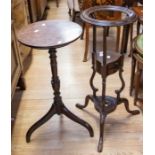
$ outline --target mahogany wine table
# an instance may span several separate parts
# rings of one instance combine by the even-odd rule
[[[52,84],[54,95],[53,103],[49,111],[39,120],[33,125],[31,126],[26,135],[26,141],[29,142],[32,134],[34,131],[50,119],[54,114],[59,114],[57,115],[63,114],[72,120],[78,123],[88,129],[90,136],[93,137],[94,133],[92,127],[86,122],[78,117],[68,110],[64,104],[60,95],[60,81],[58,76],[57,67],[57,59],[56,55],[57,51],[56,49],[67,45],[73,42],[78,39],[81,35],[82,31],[81,27],[77,24],[69,21],[61,20],[45,20],[47,21],[42,21],[31,24],[21,30],[17,35],[19,42],[27,46],[34,48],[45,49],[49,49],[50,61],[52,76],[51,84]]]

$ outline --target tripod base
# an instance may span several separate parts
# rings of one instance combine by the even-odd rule
[[[129,108],[129,104],[127,99],[125,98],[120,98],[118,99],[110,96],[106,96],[105,99],[105,106],[103,109],[102,105],[103,107],[102,101],[102,97],[100,96],[87,95],[85,99],[85,103],[84,105],[78,104],[76,104],[76,107],[80,109],[85,109],[83,108],[87,107],[89,100],[91,100],[94,104],[95,109],[100,113],[100,133],[98,145],[98,152],[102,152],[104,139],[103,136],[104,138],[104,129],[105,119],[107,115],[115,110],[117,106],[118,105],[122,103],[124,103],[126,111],[129,113],[132,113],[130,114],[135,115],[141,113],[137,110],[130,110]]]
[[[94,133],[92,127],[86,122],[75,115],[68,110],[62,102],[60,107],[60,104],[58,104],[54,103],[49,111],[39,120],[33,125],[31,126],[26,135],[26,142],[30,142],[31,136],[34,131],[49,120],[54,114],[63,114],[69,118],[73,121],[78,123],[83,126],[88,130],[91,137],[95,136],[94,135]]]

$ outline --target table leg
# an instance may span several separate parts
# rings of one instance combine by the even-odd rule
[[[128,43],[129,33],[130,25],[125,25],[123,28],[122,40],[121,47],[121,53],[124,54],[127,52],[127,47]]]
[[[26,142],[30,142],[30,139],[33,132],[42,125],[46,122],[55,114],[56,114],[56,106],[53,104],[51,108],[47,113],[46,115],[45,115],[39,120],[34,124],[31,126],[26,135]]]
[[[98,146],[98,152],[102,152],[103,146],[103,144],[104,140],[103,142],[104,136],[104,127],[106,115],[104,113],[100,112],[100,132]]]
[[[63,103],[62,99],[60,95],[60,82],[57,71],[57,64],[56,55],[56,51],[55,49],[51,49],[49,50],[50,58],[51,70],[52,74],[52,78],[51,82],[54,92],[54,103],[52,105],[51,109],[38,121],[33,125],[31,126],[26,135],[26,141],[29,142],[30,142],[30,138],[33,132],[38,128],[49,120],[54,114],[59,114],[57,115],[63,114],[72,120],[78,123],[83,126],[87,129],[88,129],[90,136],[93,137],[94,135],[93,129],[92,128],[89,124],[72,113],[67,109]]]

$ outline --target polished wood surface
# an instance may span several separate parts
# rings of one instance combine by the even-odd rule
[[[17,36],[19,41],[23,44],[31,47],[38,48],[46,48],[44,49],[51,48],[56,48],[64,46],[74,41],[79,38],[82,32],[81,27],[77,24],[69,21],[61,20],[45,20],[43,21],[37,22],[30,24],[19,32]]]
[[[82,31],[81,27],[77,24],[75,23],[62,20],[46,20],[48,21],[43,21],[34,23],[29,25],[21,30],[18,34],[18,40],[23,44],[31,47],[38,48],[49,49],[49,54],[50,62],[52,77],[51,83],[54,93],[53,103],[51,107],[47,113],[44,116],[31,126],[27,132],[26,137],[26,141],[30,143],[32,133],[41,126],[45,123],[52,117],[56,114],[60,115],[63,114],[73,121],[83,126],[88,130],[91,137],[93,137],[94,133],[92,127],[85,121],[78,117],[70,111],[67,108],[64,104],[61,97],[60,88],[60,80],[58,75],[57,62],[57,54],[56,56],[57,51],[56,48],[65,46],[70,43],[73,42],[79,38],[82,32]],[[62,31],[62,27],[63,29],[65,31]]]
[[[84,63],[82,62],[84,46],[84,41],[79,39],[75,42],[63,48],[58,49],[59,70],[58,71],[61,78],[61,84],[62,96],[68,108],[77,115],[82,118],[82,117],[93,126],[94,133],[94,137],[90,138],[83,127],[75,123],[63,116],[60,117],[56,115],[46,124],[37,130],[32,137],[33,138],[32,143],[27,144],[25,141],[25,134],[31,125],[47,112],[51,105],[53,98],[52,90],[50,84],[50,68],[47,50],[43,51],[33,50],[33,60],[31,66],[25,75],[27,86],[27,90],[23,92],[18,91],[15,95],[16,102],[20,99],[20,105],[12,136],[12,155],[99,155],[103,154],[108,155],[143,155],[143,123],[142,114],[134,116],[132,116],[125,111],[123,105],[118,106],[116,111],[108,116],[105,123],[105,137],[104,152],[99,154],[96,150],[99,132],[99,125],[98,114],[94,109],[94,105],[90,103],[85,111],[81,111],[75,107],[75,103],[83,103],[85,95],[91,92],[88,79],[91,73],[91,61],[89,60]],[[64,19],[69,20],[68,12],[68,8],[65,1],[61,0],[59,9],[57,8],[54,1],[49,1],[50,9],[48,13],[48,19]],[[133,97],[129,97],[131,58],[125,56],[124,69],[124,77],[126,84],[123,94],[128,98],[131,108],[135,108],[133,105]],[[118,75],[117,74],[108,77],[108,81],[107,90],[110,95],[114,95],[113,89],[119,85]],[[95,79],[95,83],[99,89],[101,86],[100,76],[97,75]],[[111,39],[110,47],[115,47],[115,42]],[[111,29],[110,33],[112,33],[116,29]],[[91,43],[91,33],[90,35],[90,45]]]
[[[107,63],[106,72],[106,76],[110,75],[118,71],[118,66],[122,65],[121,64],[121,55],[118,53],[111,52],[107,52]],[[99,74],[103,74],[102,73],[103,59],[102,61],[103,57],[104,56],[101,56],[100,52],[97,52],[96,55],[97,55],[96,57],[97,61],[96,62],[96,70]]]

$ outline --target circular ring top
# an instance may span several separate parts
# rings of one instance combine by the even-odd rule
[[[81,17],[82,20],[93,25],[100,26],[108,27],[111,26],[111,27],[114,26],[121,26],[126,25],[132,23],[136,21],[137,17],[134,11],[129,9],[125,7],[109,5],[99,5],[101,6],[97,6],[91,7],[87,9],[82,12],[80,17]],[[119,12],[125,14],[125,17],[121,19],[115,20],[106,20],[96,19],[92,17],[93,13],[98,12],[100,11],[102,11],[106,12],[104,11]]]

